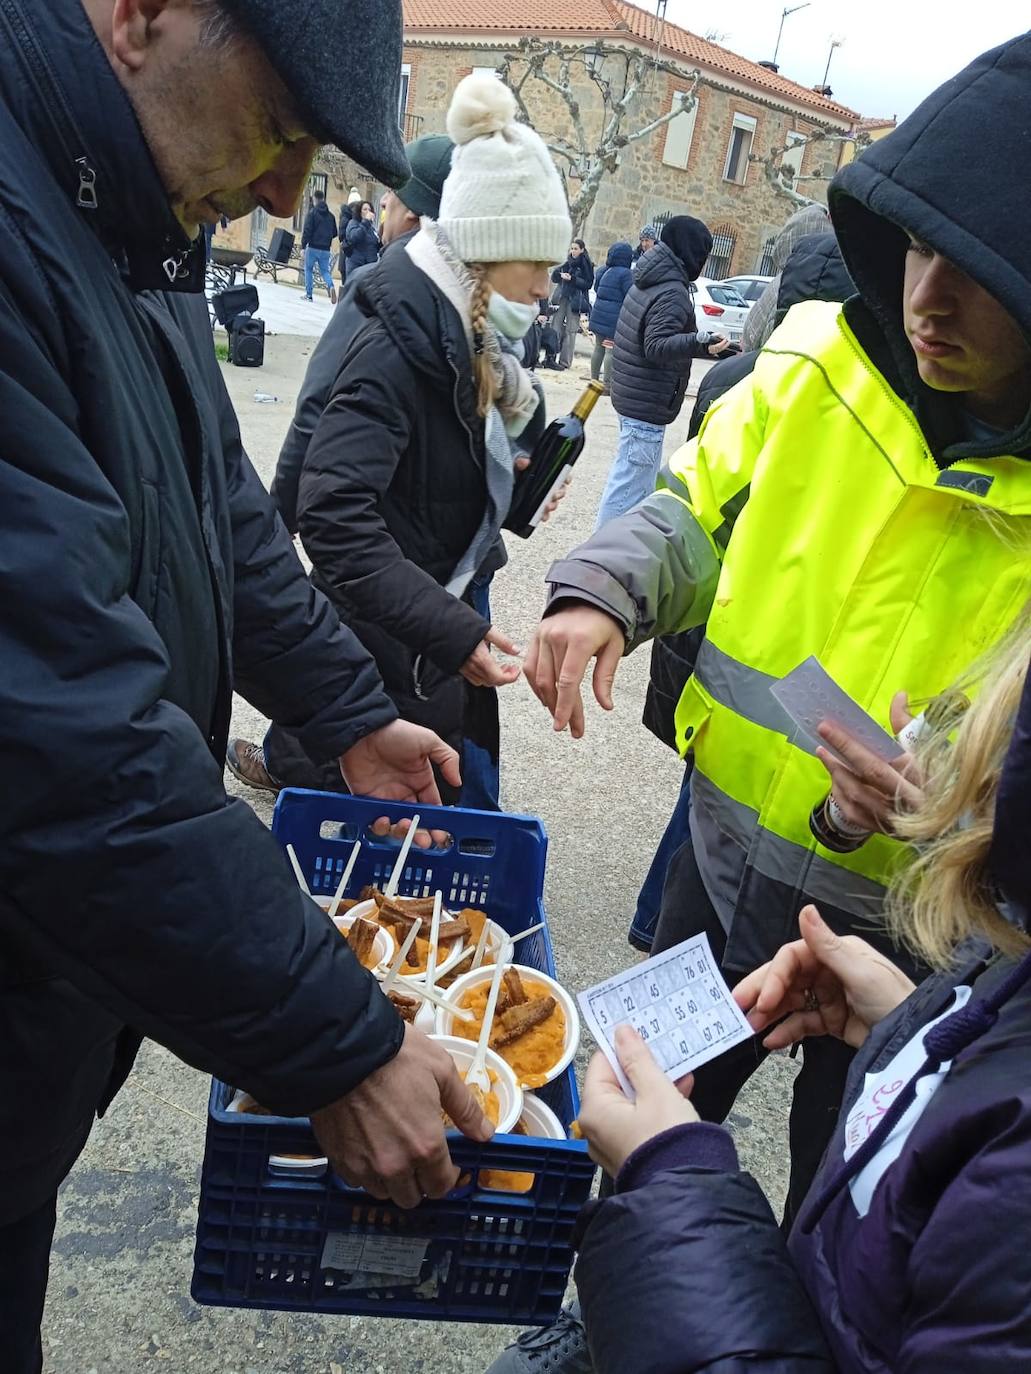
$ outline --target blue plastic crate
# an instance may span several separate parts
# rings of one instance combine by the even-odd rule
[[[349,1188],[332,1175],[314,1179],[286,1176],[269,1161],[275,1155],[321,1155],[307,1121],[226,1113],[231,1088],[215,1080],[211,1090],[200,1199],[192,1294],[202,1304],[458,1321],[540,1324],[552,1321],[561,1306],[573,1258],[572,1233],[579,1210],[588,1197],[595,1170],[583,1143],[498,1136],[485,1147],[453,1135],[450,1148],[465,1182],[457,1195],[406,1211]],[[422,825],[450,832],[454,842],[447,850],[412,851],[399,890],[405,895],[427,895],[440,887],[449,906],[479,906],[512,934],[546,919],[542,899],[547,843],[542,823],[532,817],[419,806]],[[397,856],[398,843],[368,836],[368,828],[378,816],[409,817],[412,806],[286,789],[276,805],[272,830],[282,844],[292,844],[314,895],[334,891],[358,834],[367,836],[346,895],[353,896],[367,883],[383,884]],[[573,1069],[538,1093],[567,1127],[580,1110]],[[555,976],[552,947],[546,928],[519,945],[518,961]],[[479,1175],[486,1169],[534,1174],[532,1190],[522,1195],[484,1188]],[[394,1266],[375,1279],[375,1264]]]

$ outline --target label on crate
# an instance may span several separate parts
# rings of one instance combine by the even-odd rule
[[[401,1278],[418,1279],[430,1240],[423,1238],[330,1232],[326,1238],[320,1263],[321,1269],[333,1269],[351,1273],[364,1272]]]
[[[613,1045],[616,1027],[625,1023],[637,1030],[666,1074],[674,1081],[754,1034],[739,1007],[735,1003],[713,957],[705,934],[689,939],[577,995],[587,1025],[609,1061],[627,1096],[633,1101],[635,1095],[620,1065]]]

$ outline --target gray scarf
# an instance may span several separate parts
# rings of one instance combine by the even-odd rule
[[[453,595],[461,597],[498,538],[503,521],[510,508],[514,482],[514,453],[508,438],[522,433],[540,402],[529,377],[507,341],[488,325],[481,344],[493,368],[498,386],[497,399],[485,419],[487,509],[470,545],[457,563],[446,586]],[[460,315],[472,354],[473,338],[470,304],[475,282],[465,265],[457,256],[441,227],[424,217],[421,230],[405,248],[415,265],[434,281]]]

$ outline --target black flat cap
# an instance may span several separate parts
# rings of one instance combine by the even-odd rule
[[[398,105],[402,47],[402,0],[265,0],[220,0],[221,4],[257,42],[285,84],[313,135],[336,146],[389,187],[400,186],[410,175],[399,128]],[[345,29],[348,41],[340,43],[341,28]]]

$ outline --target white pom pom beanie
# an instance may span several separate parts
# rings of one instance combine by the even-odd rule
[[[456,88],[447,117],[447,132],[455,144],[451,170],[443,185],[438,221],[459,257],[466,263],[512,261],[559,263],[565,260],[573,231],[562,183],[542,138],[530,126],[517,122],[515,97],[497,76],[472,74],[463,79]]]

